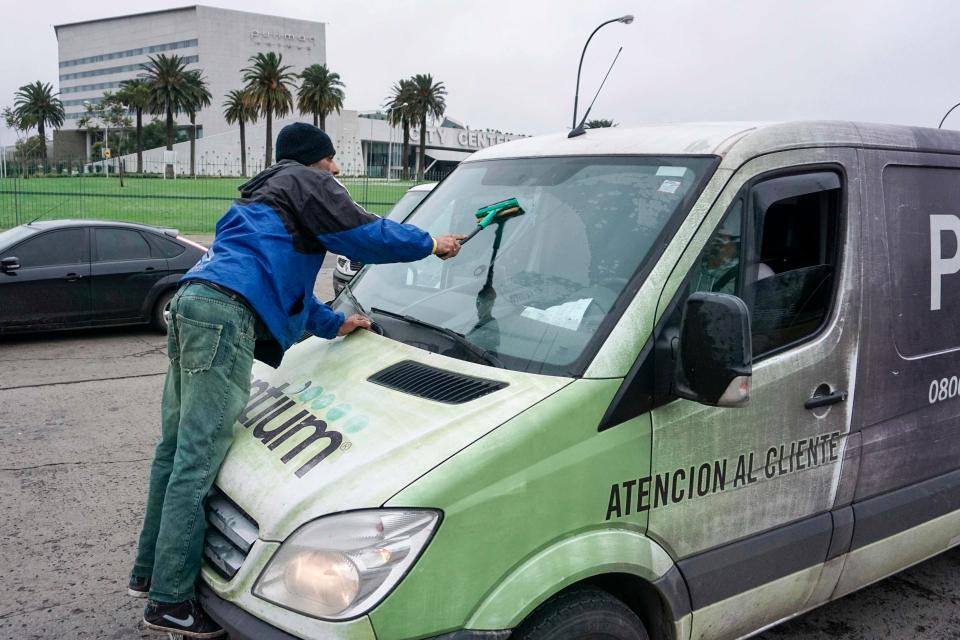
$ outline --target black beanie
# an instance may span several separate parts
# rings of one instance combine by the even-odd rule
[[[276,161],[291,159],[305,165],[309,165],[322,159],[335,155],[335,149],[329,136],[322,129],[307,123],[297,122],[285,126],[278,134],[276,144]]]

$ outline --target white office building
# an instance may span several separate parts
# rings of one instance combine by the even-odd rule
[[[242,88],[241,69],[250,65],[250,57],[262,52],[274,51],[283,55],[283,62],[298,72],[310,64],[325,64],[325,24],[196,5],[179,8],[54,26],[58,42],[60,91],[67,116],[64,129],[76,128],[76,121],[85,114],[84,101],[99,102],[105,91],[116,91],[123,81],[137,77],[150,56],[159,54],[180,55],[188,64],[187,69],[202,69],[213,98],[211,106],[197,113],[197,123],[202,135],[213,135],[229,129],[222,115],[222,101],[229,90]]]
[[[218,175],[229,172],[230,164],[239,164],[240,146],[238,129],[225,122],[222,105],[228,91],[242,88],[242,69],[250,65],[250,58],[258,53],[273,51],[283,55],[283,63],[298,73],[308,65],[326,63],[325,23],[195,5],[184,7],[59,25],[55,26],[59,55],[59,86],[66,113],[64,128],[54,134],[54,160],[89,158],[94,135],[78,127],[78,122],[86,113],[85,103],[99,103],[106,91],[116,91],[123,81],[137,77],[152,54],[180,55],[188,64],[187,69],[201,69],[212,95],[212,105],[197,113],[197,173]],[[389,127],[379,115],[346,110],[326,117],[326,127],[338,150],[338,159],[346,175],[398,175],[401,162],[399,128]],[[427,128],[427,164],[445,166],[458,162],[474,150],[520,136],[497,132],[469,130],[450,118]],[[265,126],[263,120],[247,126],[246,141],[249,174],[264,163]],[[189,142],[175,144],[177,173],[189,171]],[[171,158],[158,148],[144,151],[145,171]],[[274,137],[283,125],[296,120],[311,121],[311,116],[297,114],[274,123]],[[182,130],[190,124],[186,115],[177,116],[177,127]],[[145,113],[144,125],[153,118]],[[419,139],[414,135],[411,146]]]

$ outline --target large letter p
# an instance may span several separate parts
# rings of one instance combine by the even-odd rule
[[[930,311],[941,310],[941,276],[954,274],[960,271],[960,217],[952,215],[930,215],[931,292]],[[957,240],[958,247],[953,257],[944,259],[941,255],[941,234],[946,231],[952,232]]]

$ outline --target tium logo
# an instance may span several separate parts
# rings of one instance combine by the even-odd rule
[[[290,384],[286,383],[274,388],[264,381],[255,378],[251,384],[251,396],[245,409],[237,420],[247,429],[252,429],[252,436],[273,451],[302,430],[310,430],[309,435],[282,457],[281,462],[286,465],[305,452],[316,443],[322,442],[326,445],[318,452],[314,446],[315,453],[299,466],[295,472],[297,477],[302,477],[319,463],[340,447],[344,437],[340,432],[328,429],[328,424],[305,410],[300,411],[282,423],[270,425],[281,415],[295,406],[296,402],[285,395],[284,391]]]

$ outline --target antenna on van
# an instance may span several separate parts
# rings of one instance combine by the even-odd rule
[[[938,129],[942,128],[943,125],[945,121],[952,111],[958,107],[960,107],[960,103],[957,103],[957,104],[950,108],[943,117],[940,122],[938,126]]]
[[[594,97],[579,124],[572,130],[568,134],[568,138],[572,138],[581,135],[585,133],[584,125],[595,102],[621,52],[623,47],[621,46],[615,56]]]

